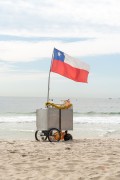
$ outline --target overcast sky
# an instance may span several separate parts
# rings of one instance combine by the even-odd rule
[[[111,97],[120,98],[120,0],[60,0],[62,1],[53,0],[0,0],[0,96],[42,96],[47,97],[48,76],[52,54],[54,47],[64,52],[89,64],[90,66],[90,72],[88,82],[88,84],[82,83],[78,83],[63,77],[55,73],[51,73],[50,96],[64,97],[68,98],[73,97],[104,97],[108,98]]]

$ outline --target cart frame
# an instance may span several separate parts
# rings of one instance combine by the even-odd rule
[[[45,109],[40,109],[36,110],[36,123],[37,129],[35,133],[35,139],[38,141],[43,140],[41,141],[46,141],[48,139],[50,142],[64,140],[70,140],[72,139],[72,135],[68,133],[68,130],[73,130],[73,109],[61,109],[51,108],[47,108]]]

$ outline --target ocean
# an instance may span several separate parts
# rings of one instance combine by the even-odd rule
[[[120,98],[71,98],[71,102],[73,105],[73,131],[69,131],[75,139],[82,138],[120,138]],[[18,140],[26,139],[35,140],[34,136],[36,129],[36,109],[43,108],[45,107],[46,98],[40,97],[0,97],[0,139],[20,139]],[[61,103],[64,98],[53,98],[53,102],[57,103]]]

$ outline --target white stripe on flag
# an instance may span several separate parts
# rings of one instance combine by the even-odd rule
[[[89,72],[90,66],[87,64],[77,59],[73,58],[70,56],[64,53],[65,57],[64,63],[65,62],[67,64],[71,65],[71,66],[76,68],[85,70]]]

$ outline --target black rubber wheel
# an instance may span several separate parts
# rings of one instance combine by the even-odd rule
[[[38,141],[46,141],[47,140],[47,136],[43,136],[43,134],[41,137],[41,134],[42,132],[38,130],[35,132],[35,139]]]
[[[65,134],[64,139],[65,141],[72,140],[73,139],[71,134]]]
[[[48,140],[51,142],[56,142],[60,141],[61,135],[60,136],[60,132],[57,128],[53,128],[49,130],[48,135]]]

